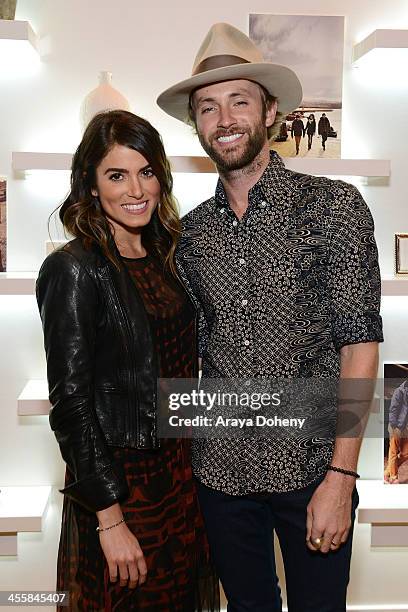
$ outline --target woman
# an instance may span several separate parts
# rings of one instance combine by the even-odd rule
[[[179,232],[179,220],[172,192],[172,178],[159,133],[146,121],[124,110],[98,114],[90,123],[73,158],[70,193],[59,211],[64,228],[76,238],[47,257],[41,268],[37,284],[37,298],[43,324],[51,404],[50,421],[67,467],[64,503],[58,563],[57,589],[70,591],[70,610],[171,611],[218,610],[218,586],[208,562],[208,550],[191,475],[188,443],[178,440],[159,440],[156,435],[156,378],[188,378],[196,375],[195,312],[175,274],[174,253]]]
[[[316,131],[316,123],[315,119],[314,114],[310,114],[307,121],[306,127],[306,131],[308,138],[308,150],[310,150],[312,146],[313,137]]]

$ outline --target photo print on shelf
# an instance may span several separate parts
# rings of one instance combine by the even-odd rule
[[[384,388],[384,482],[388,484],[408,484],[408,362],[385,362],[383,366]]]
[[[408,233],[399,233],[395,235],[395,271],[396,275],[408,275]]]
[[[341,158],[342,95],[344,38],[344,16],[249,14],[249,36],[261,51],[265,60],[288,67],[296,73],[302,85],[303,99],[299,108],[282,118],[276,134],[271,140],[271,148],[275,150],[283,157],[304,157]]]
[[[5,178],[0,177],[0,272],[5,272],[7,268],[7,183]]]

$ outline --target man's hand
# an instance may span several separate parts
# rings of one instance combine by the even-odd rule
[[[347,539],[351,525],[352,494],[355,482],[354,478],[333,472],[329,472],[315,491],[307,507],[307,526],[306,544],[310,550],[326,553],[332,550],[337,550]],[[313,542],[318,537],[322,542],[320,547],[313,546]]]

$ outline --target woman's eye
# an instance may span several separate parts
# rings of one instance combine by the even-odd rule
[[[148,178],[154,176],[154,173],[151,167],[150,167],[143,170],[143,176],[148,177]]]
[[[122,173],[116,172],[109,176],[110,180],[117,181],[121,180],[123,177]]]

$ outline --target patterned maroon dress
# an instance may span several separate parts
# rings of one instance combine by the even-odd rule
[[[97,517],[65,496],[58,561],[57,589],[70,592],[70,611],[126,612],[131,611],[172,612],[219,611],[218,581],[209,561],[208,546],[192,477],[189,440],[166,439],[161,441],[160,449],[151,451],[128,448],[112,448],[113,458],[124,467],[131,495],[121,506],[127,525],[137,538],[144,553],[148,568],[147,582],[133,590],[110,583],[108,570],[96,530]],[[190,378],[193,372],[194,314],[192,307],[183,290],[174,280],[164,276],[161,265],[150,255],[139,259],[122,258],[142,298],[149,318],[159,360],[160,377]],[[67,483],[72,477],[67,470]]]

